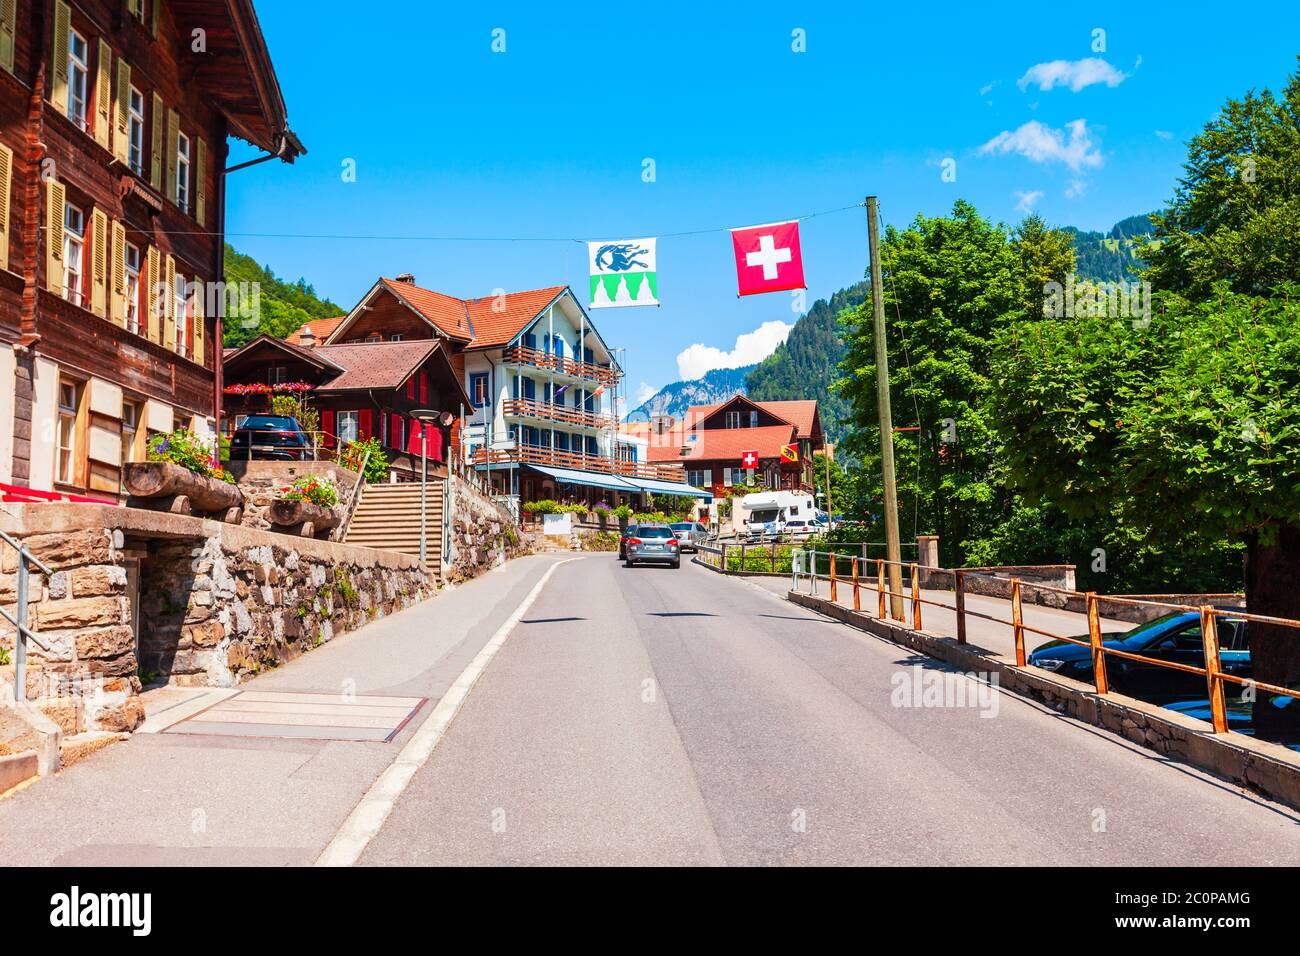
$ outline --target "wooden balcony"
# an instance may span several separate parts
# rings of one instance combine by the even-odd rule
[[[516,346],[505,349],[503,358],[506,365],[521,365],[578,379],[595,382],[609,386],[615,385],[621,375],[615,368],[563,358],[541,351],[520,346]]]
[[[625,460],[570,451],[531,446],[521,446],[510,450],[490,450],[483,448],[474,449],[471,459],[471,464],[501,466],[530,464],[613,475],[630,478],[639,478],[679,483],[685,483],[685,472],[679,467],[668,465],[630,462]]]
[[[508,417],[519,417],[535,419],[589,429],[607,429],[616,427],[614,416],[591,412],[558,404],[541,402],[525,399],[506,400],[503,405],[503,414]]]

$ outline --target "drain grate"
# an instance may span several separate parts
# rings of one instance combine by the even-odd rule
[[[245,691],[227,698],[167,728],[163,733],[233,737],[265,737],[357,741],[391,741],[428,698],[373,696],[344,697],[337,694]]]

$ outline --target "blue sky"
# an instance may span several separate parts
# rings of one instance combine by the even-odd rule
[[[875,192],[887,222],[902,225],[919,213],[942,214],[961,196],[995,219],[1015,223],[1032,206],[1054,223],[1104,230],[1123,217],[1155,209],[1171,195],[1189,139],[1228,98],[1253,87],[1279,88],[1295,65],[1300,14],[1294,4],[1255,4],[1229,16],[1207,4],[1183,4],[1166,14],[1156,4],[966,5],[947,13],[941,4],[639,4],[458,4],[259,0],[256,4],[295,129],[310,152],[295,165],[265,164],[230,176],[227,226],[231,243],[287,278],[305,277],[323,294],[349,309],[379,276],[411,271],[421,285],[464,297],[565,283],[586,294],[586,247],[570,239],[633,238],[696,230],[719,230],[658,243],[660,309],[599,309],[593,317],[608,343],[626,348],[630,391],[677,380],[680,354],[691,372],[721,361],[741,342],[753,353],[769,349],[796,316],[788,293],[737,299],[728,227],[774,221],[850,205]],[[861,278],[868,260],[863,210],[853,209],[815,218],[801,225],[809,303]],[[269,237],[256,235],[514,237],[511,242]],[[504,30],[505,53],[491,50],[496,29]],[[356,182],[343,182],[344,162],[355,161]],[[806,52],[792,51],[796,29],[804,31]],[[955,161],[956,182],[942,179],[947,158]],[[655,182],[641,178],[646,158],[655,163]],[[236,143],[231,162],[256,155]],[[1097,28],[1105,30],[1105,51],[1094,50]]]

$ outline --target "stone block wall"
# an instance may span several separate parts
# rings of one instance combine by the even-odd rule
[[[296,462],[274,461],[233,461],[225,463],[245,497],[244,515],[241,522],[244,526],[266,530],[277,530],[266,517],[271,504],[280,497],[281,490],[306,474],[332,478],[339,491],[340,502],[336,509],[343,518],[350,497],[358,479],[358,474],[332,462],[316,461]]]
[[[55,571],[48,577],[34,573],[29,586],[29,625],[49,648],[28,644],[27,696],[68,734],[89,730],[132,731],[145,719],[139,700],[142,674],[189,685],[232,686],[374,620],[405,608],[435,593],[432,581],[412,556],[279,534],[180,515],[93,505],[19,505],[1,518],[5,528]],[[15,611],[17,555],[8,547],[0,560],[0,603]],[[13,653],[13,630],[0,625],[0,644]]]
[[[452,584],[473,578],[512,558],[531,553],[533,549],[533,539],[521,530],[510,514],[504,507],[485,495],[474,485],[453,472],[451,476],[452,507],[451,524],[451,543],[446,570],[447,580]]]

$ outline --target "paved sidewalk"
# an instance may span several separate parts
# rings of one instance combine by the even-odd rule
[[[430,698],[390,743],[141,733],[0,802],[0,858],[8,865],[276,865],[312,863],[374,780],[431,712],[435,703],[551,565],[573,555],[551,554],[525,557],[408,610],[344,636],[246,684],[241,690],[307,692]]]
[[[1059,636],[1078,637],[1089,634],[1086,614],[1024,603],[1022,607],[1024,624]],[[957,638],[957,622],[952,591],[921,589],[922,627],[927,633]],[[967,642],[1006,657],[1014,657],[1014,637],[1011,625],[967,615]],[[1005,621],[1011,621],[1011,601],[968,593],[965,609]],[[783,597],[791,590],[791,578],[787,576],[747,576],[743,578]],[[878,594],[864,581],[860,589],[860,606],[863,613],[875,617],[878,612]],[[841,580],[837,586],[837,604],[850,608],[854,605],[852,585]],[[1101,626],[1103,633],[1129,631],[1134,624],[1102,617]],[[1027,631],[1025,637],[1026,654],[1052,639]],[[903,607],[905,622],[910,626],[912,619],[910,591],[905,588]],[[815,594],[824,599],[830,599],[829,580],[817,581]],[[805,594],[810,592],[810,580],[804,575],[799,582],[799,590]],[[937,607],[925,601],[943,604],[948,607]]]

